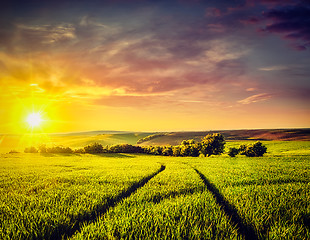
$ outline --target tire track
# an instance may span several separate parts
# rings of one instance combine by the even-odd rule
[[[217,203],[224,212],[237,227],[238,232],[247,240],[255,240],[259,239],[255,231],[251,226],[246,224],[244,220],[242,219],[238,213],[236,208],[231,204],[229,203],[215,186],[215,185],[210,182],[203,174],[196,169],[194,168],[196,172],[200,177],[204,183],[208,191],[210,191],[215,199]]]
[[[63,239],[67,239],[73,236],[77,232],[81,230],[80,226],[84,223],[88,222],[90,223],[96,220],[100,216],[105,214],[109,209],[114,207],[120,202],[124,199],[129,197],[131,194],[135,193],[138,189],[142,187],[150,180],[161,172],[165,170],[166,167],[163,165],[161,165],[160,169],[148,176],[147,176],[139,181],[132,184],[128,189],[124,190],[118,195],[114,197],[107,200],[106,204],[98,207],[91,212],[80,216],[76,219],[71,220],[74,222],[73,227],[60,225],[53,232],[49,238],[50,239],[60,240]]]

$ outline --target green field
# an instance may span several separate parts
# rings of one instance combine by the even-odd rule
[[[242,156],[231,158],[226,154],[207,158],[154,156],[139,154],[65,155],[59,154],[27,154],[23,153],[1,154],[0,163],[0,239],[310,239],[310,141],[270,141],[263,143],[269,148],[265,157],[253,158]],[[226,148],[239,145],[243,142],[227,142]]]

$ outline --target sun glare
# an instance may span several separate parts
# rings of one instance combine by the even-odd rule
[[[32,128],[40,126],[40,125],[42,122],[42,117],[40,113],[33,113],[29,114],[26,120],[30,127]]]

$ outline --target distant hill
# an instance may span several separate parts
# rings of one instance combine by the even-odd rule
[[[134,132],[122,131],[111,131],[100,130],[96,131],[92,131],[76,132],[54,133],[48,134],[51,136],[92,136],[97,135],[114,134],[121,134],[132,133]]]
[[[26,147],[33,146],[37,146],[41,144],[45,144],[48,146],[60,145],[73,148],[80,148],[92,143],[97,142],[103,145],[124,144],[122,143],[135,144],[140,140],[143,139],[139,145],[176,145],[180,144],[182,140],[193,139],[200,141],[202,137],[203,137],[210,133],[222,133],[227,141],[240,140],[274,140],[289,141],[293,140],[304,141],[310,141],[310,129],[267,129],[263,130],[234,130],[212,131],[190,132],[138,132],[116,131],[101,131],[79,132],[66,133],[44,134],[34,138],[30,138],[26,135],[10,134],[0,134],[0,153],[8,152],[11,150],[23,151]]]
[[[55,134],[50,135],[50,143],[57,144],[55,145],[60,145],[72,147],[83,147],[92,143],[96,142],[105,145],[124,144],[122,143],[135,144],[140,139],[153,133],[135,132],[113,131],[93,131],[91,132],[73,133],[65,134],[53,135]]]
[[[31,137],[30,135],[6,134],[0,134],[0,153],[8,152],[11,150],[21,151],[20,152],[24,151],[25,147],[34,146],[38,146],[42,144],[46,144],[48,146],[62,146],[74,148],[80,148],[88,145],[95,142],[99,143],[103,145],[108,145],[121,144],[126,143],[134,145],[138,140],[154,133],[147,132],[136,132],[114,131],[91,131],[89,132],[79,132],[65,133],[43,134],[36,136]]]
[[[224,135],[224,136],[227,141],[239,140],[267,140],[290,141],[310,141],[310,129],[263,129],[259,130],[224,130],[214,131],[192,132],[173,132],[165,134],[166,135],[159,136],[148,141],[145,141],[139,145],[164,145],[168,144],[172,145],[176,145],[180,144],[182,140],[194,139],[198,141],[202,138],[208,134],[216,133],[220,133]]]

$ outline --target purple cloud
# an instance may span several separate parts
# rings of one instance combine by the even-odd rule
[[[288,6],[272,9],[267,11],[263,13],[264,18],[272,22],[262,29],[263,31],[271,33],[276,33],[280,34],[285,39],[289,39],[293,41],[292,45],[295,49],[299,50],[303,50],[307,49],[310,45],[310,4],[301,4],[294,6]]]
[[[211,8],[207,8],[206,11],[205,16],[208,17],[220,17],[222,14],[221,10],[217,8],[213,7],[209,7]]]
[[[263,5],[264,5],[272,7],[276,6],[289,5],[291,4],[294,5],[296,4],[296,0],[258,0],[260,1],[256,1],[258,2]],[[252,1],[254,0],[249,0]]]

